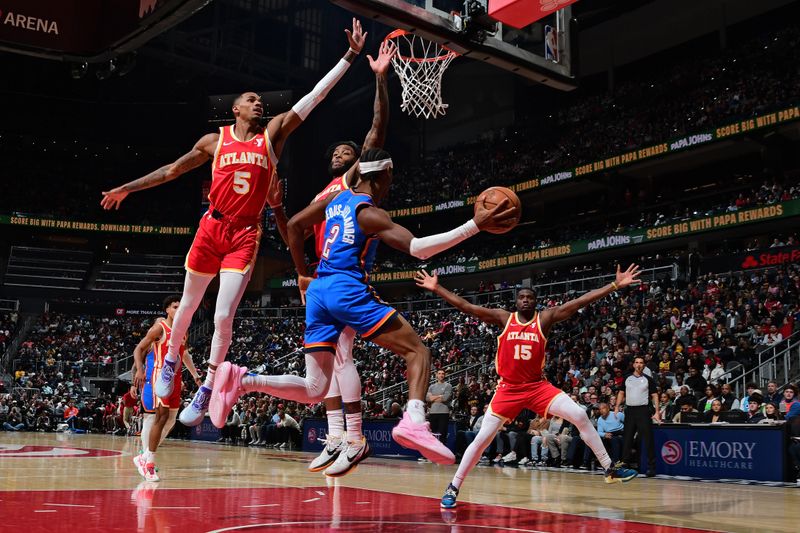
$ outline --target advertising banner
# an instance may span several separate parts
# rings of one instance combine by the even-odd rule
[[[195,440],[215,442],[220,438],[220,430],[213,425],[210,418],[206,416],[200,425],[191,428],[191,440]]]
[[[732,122],[711,131],[700,132],[657,144],[636,149],[585,163],[576,167],[561,170],[543,177],[535,177],[508,187],[517,192],[528,191],[569,181],[576,178],[668,154],[677,152],[752,131],[800,119],[800,105],[792,105],[776,111]],[[434,205],[424,205],[388,211],[391,217],[396,218],[412,216],[461,207],[474,204],[475,196],[449,201]]]
[[[60,219],[23,215],[0,215],[0,224],[62,230],[140,234],[176,236],[192,235],[192,229],[188,226],[159,226],[135,224],[91,222]]]
[[[365,419],[362,426],[362,430],[372,449],[373,455],[397,455],[413,457],[421,457],[418,452],[404,448],[398,444],[392,439],[391,432],[400,419]],[[303,421],[303,440],[302,451],[307,452],[320,452],[325,444],[320,441],[326,438],[327,419],[312,419],[308,418]],[[447,445],[451,450],[455,450],[455,437],[456,433],[455,422],[450,422],[449,427]]]
[[[654,427],[654,436],[656,452],[657,473],[675,476],[685,476],[709,479],[738,479],[768,481],[784,481],[785,435],[782,427],[755,427],[694,426],[672,427],[662,425]]]
[[[732,254],[713,257],[703,259],[701,266],[702,272],[717,272],[759,269],[793,263],[800,263],[800,245],[753,250],[736,254]]]

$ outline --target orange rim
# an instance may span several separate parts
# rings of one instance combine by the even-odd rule
[[[416,58],[405,56],[399,52],[399,45],[397,56],[401,59],[405,61],[417,63],[436,62],[459,56],[460,54],[450,49],[445,45],[437,43],[442,49],[448,51],[445,54],[428,58]],[[417,35],[402,29],[396,29],[390,33],[384,38],[384,42],[386,41],[393,40],[401,36],[408,35]],[[422,37],[416,36],[422,39]]]

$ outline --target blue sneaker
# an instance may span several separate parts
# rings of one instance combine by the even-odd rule
[[[453,509],[457,507],[457,498],[459,490],[451,482],[448,486],[442,498],[441,502],[440,507],[444,509]]]
[[[155,382],[155,394],[160,398],[169,398],[173,391],[174,383],[174,368],[175,364],[165,360],[165,364],[159,373],[158,377]]]
[[[627,482],[638,476],[638,471],[622,466],[617,468],[610,468],[605,471],[605,482],[610,484],[613,483],[618,483]]]
[[[193,399],[189,406],[182,411],[179,417],[179,421],[186,426],[190,427],[194,427],[202,423],[208,409],[212,390],[202,385],[195,394]]]

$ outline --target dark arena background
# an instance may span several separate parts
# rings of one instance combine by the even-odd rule
[[[236,531],[795,532],[800,518],[800,44],[800,2],[720,0],[0,0],[0,531]],[[337,202],[356,193],[327,185],[354,164],[342,182],[360,194],[384,181],[389,156],[394,180],[380,207],[417,237],[438,235],[485,213],[478,195],[491,186],[508,187],[521,201],[521,218],[514,227],[449,241],[434,254],[410,254],[423,239],[397,244],[386,230],[364,230],[366,208],[359,205],[352,233],[331,221],[322,231],[320,276],[309,285],[309,298],[353,237],[366,242],[351,264],[370,305],[398,311],[371,323],[338,282],[324,296],[350,312],[356,332],[351,358],[361,383],[361,400],[328,400],[311,377],[322,362],[337,383],[343,373],[332,343],[311,340],[321,317],[306,310],[295,263],[280,230],[288,217],[291,248],[309,264],[318,262],[314,237],[303,242],[302,211],[313,201]],[[167,373],[171,328],[186,329],[185,351],[169,403],[155,392]],[[564,391],[546,402],[519,403],[519,415],[498,415],[507,387],[550,388]],[[427,290],[414,282],[422,268],[458,296]],[[386,343],[402,326],[422,338],[416,349]],[[425,460],[424,441],[447,450],[456,460]],[[280,380],[303,383],[302,393],[279,394]],[[216,421],[213,407],[227,394],[233,398]],[[370,270],[370,237],[382,238]],[[537,340],[510,349],[513,334]],[[641,270],[632,284],[624,272],[632,263]],[[184,424],[197,404],[198,424]],[[238,366],[251,374],[231,383]],[[396,438],[406,424],[415,438]]]

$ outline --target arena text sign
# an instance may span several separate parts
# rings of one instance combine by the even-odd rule
[[[566,169],[541,177],[535,177],[508,187],[517,192],[528,191],[555,185],[583,176],[648,159],[665,155],[763,128],[800,119],[800,105],[794,105],[777,111],[738,121],[719,127],[714,130],[696,133],[668,141],[659,143],[585,163],[572,168]],[[393,210],[388,213],[394,218],[407,217],[458,208],[474,204],[475,196],[434,204],[424,205]]]
[[[185,226],[162,226],[90,222],[17,215],[0,215],[0,223],[15,226],[21,226],[60,230],[121,233],[163,235],[184,236],[192,234],[192,228]]]

